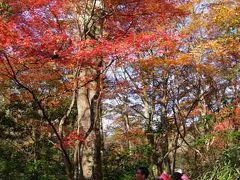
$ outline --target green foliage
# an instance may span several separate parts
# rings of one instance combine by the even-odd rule
[[[11,15],[12,11],[12,9],[10,5],[4,2],[0,2],[0,15]]]
[[[42,180],[53,180],[57,178],[60,179],[64,179],[64,175],[59,174],[56,172],[64,172],[64,169],[56,164],[55,164],[52,162],[45,160],[33,160],[28,162],[27,161],[26,170],[26,174],[33,175],[33,176],[37,176]],[[62,171],[59,171],[60,170]]]
[[[12,178],[16,177],[21,176],[21,173],[24,172],[24,165],[26,161],[24,154],[22,152],[14,151],[12,147],[9,144],[5,143],[1,143],[0,148],[0,179],[5,179]]]
[[[135,172],[138,167],[144,166],[148,167],[149,163],[148,164],[148,159],[150,151],[148,146],[141,146],[134,149],[130,150],[132,151],[127,150],[116,152],[115,153],[109,150],[105,152],[104,158],[103,159],[104,163],[103,161],[104,180],[113,180],[111,179],[118,180],[133,180],[135,177]],[[142,155],[138,158],[137,156],[138,154]]]
[[[0,145],[0,179],[18,179],[18,178],[26,180],[35,179],[37,178],[43,180],[65,179],[65,175],[64,171],[63,164],[60,163],[53,159],[54,151],[50,152],[50,151],[47,152],[49,157],[45,156],[47,155],[42,154],[42,159],[36,160],[35,160],[24,151],[18,151],[16,150],[18,149],[10,144],[6,144],[6,143]]]
[[[233,146],[225,150],[224,152],[219,158],[213,165],[209,166],[209,168],[203,175],[199,177],[199,179],[208,180],[216,180],[214,179],[223,180],[229,180],[238,179],[236,178],[240,177],[240,158],[239,160],[240,154],[240,146],[238,145],[233,145]]]
[[[204,119],[205,123],[207,123],[213,119],[213,115],[211,114],[203,116],[203,121]]]
[[[232,141],[236,140],[240,140],[240,131],[235,131],[228,133],[229,140],[230,138]]]
[[[195,140],[195,145],[202,145],[206,144],[209,140],[213,138],[213,135],[212,134],[209,134],[202,136]]]
[[[7,106],[1,105],[2,109],[0,111],[0,172],[0,179],[21,179],[25,180],[36,179],[44,180],[59,179],[65,179],[65,171],[62,163],[59,162],[59,155],[58,151],[45,137],[40,135],[37,142],[32,142],[31,138],[33,129],[31,124],[27,124],[28,122],[21,118],[26,116],[30,118],[39,117],[33,113],[33,110],[26,105],[23,105],[17,101]],[[34,153],[36,153],[35,146],[39,147],[38,148],[38,154],[36,158]],[[17,116],[19,118],[17,122],[16,120]]]

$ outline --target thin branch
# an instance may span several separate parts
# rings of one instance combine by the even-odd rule
[[[185,138],[180,131],[179,127],[178,126],[176,114],[175,109],[173,106],[172,108],[174,115],[174,122],[177,129],[177,131],[180,136],[185,144],[195,151],[202,157],[202,155],[199,150],[193,147],[187,142]]]

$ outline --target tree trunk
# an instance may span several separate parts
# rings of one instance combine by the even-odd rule
[[[95,180],[101,180],[103,179],[102,170],[102,142],[101,123],[101,117],[102,113],[101,108],[101,98],[102,82],[100,76],[96,81],[97,84],[96,85],[97,87],[95,96],[94,101],[92,101],[94,104],[92,111],[94,111],[94,120],[95,122],[94,127],[95,139],[94,146],[95,144],[94,159],[94,176],[93,176]],[[101,67],[102,65],[102,61],[100,58],[98,66]],[[102,72],[99,70],[97,70],[97,74],[99,74]]]
[[[97,180],[101,180],[103,178],[102,175],[102,153],[101,155],[102,147],[101,125],[100,108],[100,97],[97,101],[97,104],[95,108],[96,113],[95,126],[95,130],[94,128],[95,134],[95,147],[94,164],[94,179]]]
[[[123,110],[124,114],[123,116],[124,120],[125,130],[127,141],[127,148],[130,152],[131,150],[132,145],[129,139],[130,135],[129,136],[130,126],[129,122],[128,109],[127,102],[127,98],[125,98],[124,104],[124,108]]]
[[[162,134],[162,139],[161,143],[162,151],[162,159],[163,157],[162,165],[162,169],[171,173],[171,162],[169,156],[169,134],[168,129],[169,131],[169,125],[167,117],[167,106],[168,102],[167,98],[168,78],[166,78],[165,82],[163,85],[163,94],[162,101],[161,112],[161,116]]]
[[[152,112],[151,106],[150,106],[148,101],[146,100],[148,99],[146,91],[144,93],[145,97],[144,100],[145,98],[144,105],[144,115],[147,122],[146,122],[147,124],[146,131],[148,143],[151,147],[151,150],[154,150],[154,146],[155,144],[154,140],[154,136],[152,128],[152,119],[153,121]],[[151,176],[154,176],[154,171],[153,166],[154,168],[154,163],[153,159],[154,154],[152,154],[148,157],[148,161],[150,168],[150,172]]]
[[[35,127],[33,127],[32,131],[32,135],[34,142],[34,163],[38,163],[37,162],[40,158],[40,153],[39,140],[40,134],[39,130]],[[32,177],[33,180],[37,180],[39,177],[38,172],[34,172],[34,173]]]
[[[88,84],[88,86],[83,86],[83,84],[86,83],[85,77],[94,77],[96,73],[97,72],[91,69],[85,69],[80,72],[80,81],[84,83],[80,84],[80,88],[78,89],[77,100],[78,119],[77,120],[77,134],[85,137],[85,142],[83,143],[77,143],[75,150],[75,162],[76,168],[75,176],[77,177],[81,177],[81,175],[83,179],[92,179],[93,175],[94,157],[94,141],[92,137],[95,117],[95,113],[93,112],[94,102],[94,97],[96,94],[97,88],[95,80]]]
[[[101,57],[95,57],[88,60],[94,63],[85,67],[81,67],[80,72],[77,78],[79,83],[76,100],[77,100],[77,110],[78,114],[77,121],[77,133],[85,137],[84,143],[77,143],[75,149],[74,157],[75,171],[75,178],[82,179],[91,179],[102,180],[101,148],[102,150],[101,125],[100,109],[101,103],[100,92],[101,88],[100,85],[101,81],[100,70],[99,70],[102,65],[102,61]],[[92,0],[88,1],[79,1],[79,4],[86,8],[82,14],[78,10],[78,6],[76,7],[76,11],[80,19],[77,20],[79,29],[78,29],[82,40],[92,39],[96,40],[102,37],[102,31],[103,21],[100,14],[103,7],[101,0]],[[92,48],[91,46],[88,48]]]
[[[178,144],[179,134],[177,134],[175,139],[174,150],[173,154],[172,167],[171,171],[172,170],[171,172],[173,173],[175,169],[176,165],[177,155]]]

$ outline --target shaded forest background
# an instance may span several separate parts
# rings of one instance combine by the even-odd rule
[[[190,1],[180,0],[64,0],[0,0],[0,155],[0,179],[63,179],[127,180],[134,179],[136,167],[148,166],[151,180],[165,170],[170,174],[180,167],[192,179],[215,179],[234,180],[240,177],[240,131],[240,85],[239,40],[240,8],[238,0],[216,0],[210,1],[194,0]]]

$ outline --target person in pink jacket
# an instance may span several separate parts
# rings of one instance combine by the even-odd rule
[[[156,179],[158,180],[170,180],[170,179],[169,175],[165,172],[163,172],[160,176],[160,177]]]
[[[181,177],[181,180],[189,180],[189,177],[185,174],[184,173]]]

